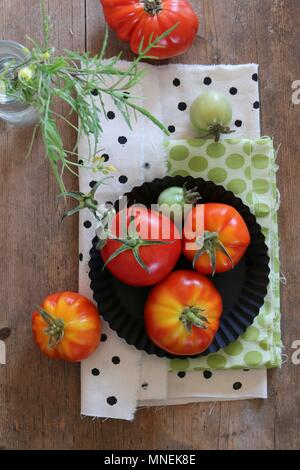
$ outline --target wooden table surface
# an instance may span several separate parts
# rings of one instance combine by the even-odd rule
[[[282,369],[269,372],[269,400],[264,400],[200,404],[139,411],[133,423],[109,420],[105,422],[80,417],[80,391],[79,366],[49,361],[41,356],[32,342],[30,316],[31,308],[50,292],[64,289],[78,290],[78,234],[76,217],[60,223],[62,208],[57,206],[57,188],[44,156],[41,140],[36,143],[32,156],[25,158],[32,131],[9,128],[0,122],[0,327],[10,327],[13,333],[7,340],[7,366],[0,366],[0,448],[18,449],[295,449],[300,447],[300,367],[291,363],[292,342],[300,337],[300,258],[300,139],[299,135],[300,107],[292,104],[292,82],[300,78],[300,0],[193,0],[193,4],[200,18],[201,25],[197,39],[191,50],[180,58],[181,62],[209,64],[258,62],[260,66],[260,83],[262,122],[262,135],[274,135],[276,145],[281,145],[278,161],[280,165],[278,177],[282,203],[280,208],[281,268],[288,281],[282,290],[282,326],[286,360]],[[104,21],[98,0],[47,0],[53,24],[52,39],[57,48],[98,51],[103,37]],[[41,39],[41,23],[38,0],[0,0],[0,38],[16,40],[28,44],[25,35]],[[109,50],[110,55],[124,49],[125,58],[133,57],[125,46],[112,33]],[[75,137],[68,135],[70,141]]]

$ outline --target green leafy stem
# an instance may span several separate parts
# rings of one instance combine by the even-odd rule
[[[162,47],[159,43],[176,28],[177,24],[155,39],[151,36],[148,44],[144,48],[144,40],[141,41],[138,55],[125,70],[120,68],[118,64],[121,54],[109,59],[105,59],[108,42],[108,32],[107,28],[100,52],[94,56],[89,53],[79,53],[67,50],[59,56],[49,44],[50,23],[42,0],[42,7],[44,40],[43,45],[31,39],[32,46],[31,50],[25,49],[26,59],[21,63],[11,62],[0,75],[1,87],[5,89],[6,94],[22,102],[32,106],[37,110],[39,118],[30,143],[29,152],[31,152],[38,127],[41,132],[45,148],[45,154],[48,159],[61,193],[75,197],[76,193],[67,191],[64,181],[65,169],[78,176],[78,167],[84,167],[89,170],[107,175],[116,169],[110,165],[105,165],[99,146],[101,140],[103,119],[107,118],[103,97],[108,94],[128,125],[132,130],[132,117],[139,113],[145,116],[168,135],[168,131],[162,123],[137,101],[142,97],[132,96],[128,91],[143,79],[145,71],[138,66],[142,60],[157,58],[150,54],[156,48]],[[64,123],[78,133],[75,145],[70,151],[64,144],[63,138],[59,129],[60,123]],[[87,155],[80,157],[82,162],[78,162],[78,145],[82,136],[86,136],[89,150]],[[81,207],[86,207],[86,202]]]

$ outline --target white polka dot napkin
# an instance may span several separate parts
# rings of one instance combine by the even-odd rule
[[[81,414],[89,416],[132,420],[138,406],[171,405],[202,401],[228,400],[267,397],[267,379],[265,370],[236,370],[216,371],[168,372],[168,361],[147,355],[128,345],[121,339],[103,321],[103,333],[100,346],[93,356],[81,364]],[[235,137],[257,138],[260,134],[259,114],[258,67],[254,64],[231,66],[170,65],[166,66],[154,66],[142,64],[148,70],[142,82],[130,91],[133,95],[143,97],[139,102],[164,122],[173,138],[197,137],[189,122],[189,108],[194,99],[202,92],[209,89],[220,90],[230,98],[234,113],[233,126],[236,131]],[[110,100],[104,97],[104,101],[107,113],[107,120],[103,122],[103,134],[101,145],[105,159],[118,168],[114,180],[98,192],[97,199],[102,203],[115,200],[119,195],[144,182],[166,175],[166,156],[163,149],[164,134],[144,117],[133,118],[133,132],[129,129]],[[88,274],[89,252],[95,232],[94,220],[89,213],[81,212],[80,217],[79,242],[79,289],[81,293],[92,299]],[[86,193],[101,176],[81,169],[80,176],[80,190]],[[79,148],[80,157],[88,156],[88,142],[82,138]],[[127,67],[126,62],[120,62],[122,66]]]

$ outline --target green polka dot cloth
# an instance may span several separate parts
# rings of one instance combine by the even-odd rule
[[[178,371],[212,369],[268,368],[279,367],[281,362],[280,298],[279,242],[278,237],[277,211],[279,204],[279,194],[276,184],[276,170],[275,153],[272,138],[264,137],[255,140],[243,139],[225,139],[217,143],[208,139],[173,140],[166,143],[168,158],[168,171],[171,176],[177,175],[199,177],[222,185],[242,199],[256,216],[266,238],[266,243],[269,249],[270,263],[270,282],[265,302],[254,322],[239,339],[218,352],[193,359],[174,359],[170,361],[170,370]]]

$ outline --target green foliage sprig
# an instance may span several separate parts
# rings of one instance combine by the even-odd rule
[[[106,174],[116,170],[110,165],[106,165],[101,156],[99,147],[102,131],[102,121],[107,118],[103,98],[104,94],[110,96],[118,110],[130,128],[132,128],[132,115],[139,113],[145,116],[168,135],[168,131],[161,122],[146,109],[137,103],[137,97],[131,96],[128,91],[142,79],[144,72],[138,66],[142,60],[156,58],[148,54],[151,49],[160,47],[159,42],[170,33],[177,25],[155,39],[151,38],[146,48],[141,41],[138,55],[125,71],[117,65],[121,55],[105,60],[105,54],[108,42],[108,31],[106,31],[101,51],[93,57],[90,53],[79,53],[66,50],[63,55],[58,55],[49,43],[50,24],[42,1],[44,43],[42,44],[30,39],[34,47],[25,50],[27,58],[21,63],[12,63],[0,74],[0,79],[7,95],[12,96],[21,102],[31,105],[37,110],[39,118],[30,146],[31,151],[36,133],[39,127],[43,138],[46,154],[62,194],[68,195],[64,180],[64,173],[66,169],[78,176],[78,166]],[[58,126],[61,121],[65,123],[77,132],[77,141],[72,151],[66,148]],[[87,137],[89,144],[89,152],[82,164],[78,164],[78,142],[83,135]],[[93,95],[97,94],[98,99],[93,99]],[[66,112],[58,112],[62,107]]]

